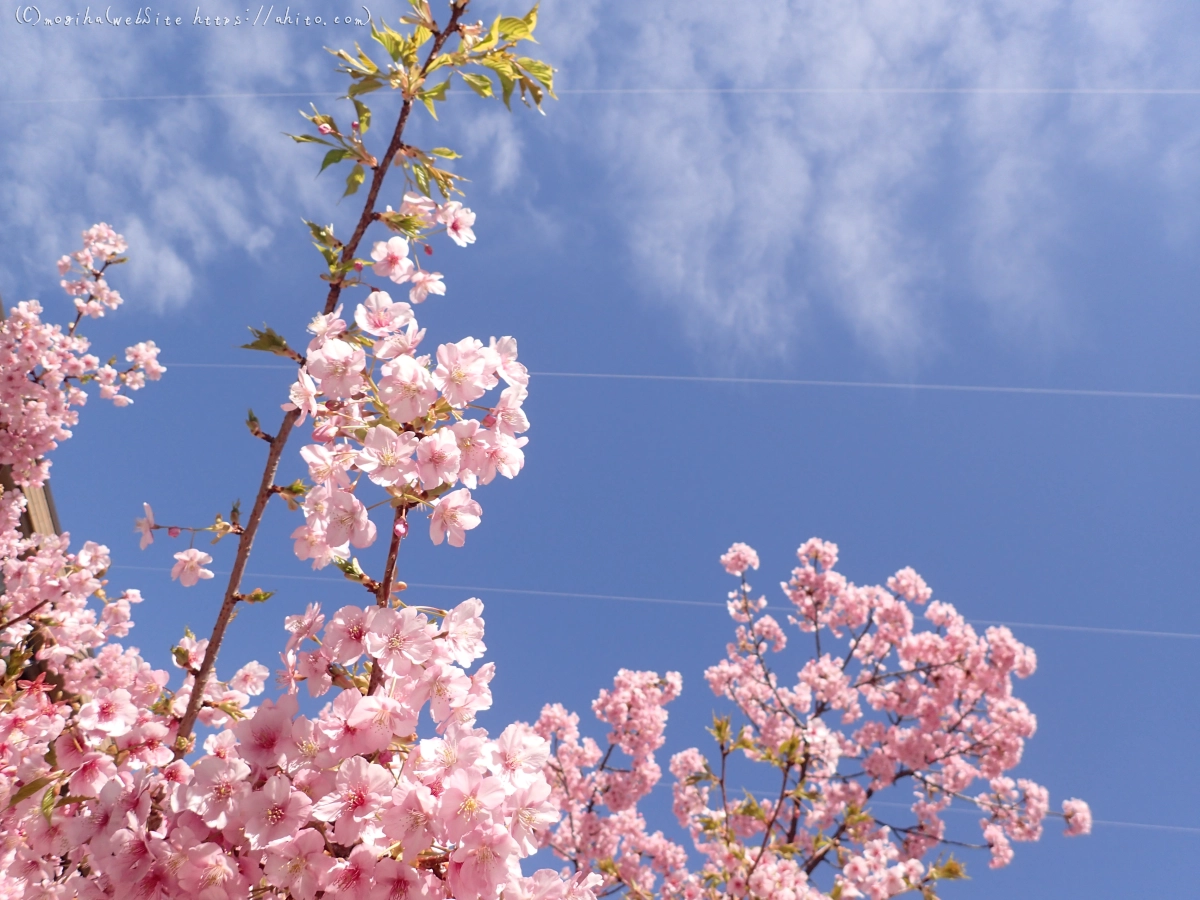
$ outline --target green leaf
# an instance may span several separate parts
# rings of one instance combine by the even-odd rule
[[[517,64],[542,84],[552,91],[553,77],[554,69],[547,64],[538,60],[527,58],[517,58]]]
[[[356,164],[351,171],[346,180],[346,188],[343,197],[355,194],[365,179],[365,170],[361,164]]]
[[[321,138],[309,135],[296,135],[284,133],[298,143],[318,143],[331,146],[330,142]]]
[[[356,81],[350,87],[347,92],[347,97],[351,98],[377,90],[383,86],[383,82],[376,77],[366,77]]]
[[[382,31],[378,30],[372,20],[372,38],[382,45],[394,61],[399,61],[403,44],[403,37],[398,33],[385,24]]]
[[[9,809],[15,806],[52,782],[52,777],[40,777],[28,783],[18,790],[11,798],[9,804]]]
[[[356,557],[348,560],[335,556],[333,558],[334,564],[342,571],[346,578],[361,583],[366,576],[364,572],[361,568]]]
[[[319,173],[324,171],[329,166],[337,163],[354,156],[353,151],[343,148],[336,148],[327,152],[322,163]]]
[[[256,338],[250,343],[242,345],[240,348],[273,353],[281,356],[290,357],[291,351],[283,337],[264,324],[264,328],[260,330],[249,325],[249,329]]]
[[[438,84],[431,88],[417,92],[417,96],[425,105],[435,120],[438,118],[434,106],[434,101],[444,101],[446,96],[446,92],[450,85],[450,78]]]
[[[449,148],[439,147],[437,148],[433,148],[431,152],[436,156],[447,159],[456,159],[461,158],[461,155]]]
[[[359,128],[359,134],[364,135],[369,130],[371,117],[371,109],[356,98],[353,101],[358,116]]]
[[[274,595],[274,591],[265,591],[260,588],[256,588],[252,593],[244,597],[244,601],[251,603],[259,603],[264,602]]]
[[[533,40],[533,30],[524,18],[502,17],[499,23],[499,31],[507,41]]]
[[[379,70],[377,65],[366,55],[357,42],[354,42],[358,57],[364,69],[372,74],[376,74]]]
[[[464,81],[480,96],[485,98],[489,98],[494,96],[493,84],[490,78],[485,74],[467,73],[460,73]]]
[[[420,191],[427,196],[429,195],[429,174],[427,168],[420,164],[413,164],[413,174]]]
[[[55,807],[56,793],[55,789],[49,789],[43,794],[40,805],[40,809],[48,824],[50,823],[53,811]]]

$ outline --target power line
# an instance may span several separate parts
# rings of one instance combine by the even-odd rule
[[[863,388],[898,390],[923,390],[927,391],[1099,397],[1137,399],[1200,400],[1200,393],[1130,391],[1122,390],[1078,389],[1001,386],[831,380],[794,379],[777,379],[746,377],[700,376],[606,373],[532,372],[529,374],[545,377],[579,378],[717,383],[789,386]]]
[[[578,96],[684,96],[688,95],[835,96],[989,96],[1036,97],[1040,96],[1151,97],[1200,97],[1200,88],[1140,88],[1118,87],[1097,88],[1015,87],[861,87],[791,87],[603,88],[564,88],[556,91],[557,95]],[[344,92],[328,91],[305,91],[301,92],[231,92],[57,98],[0,98],[0,104],[15,105],[67,104],[88,103],[277,98],[344,97]]]
[[[406,581],[407,587],[431,590],[447,590],[486,593],[495,593],[571,599],[600,600],[700,607],[726,611],[727,604],[706,601],[604,594],[468,585],[423,583]],[[1110,628],[1087,626],[1038,623],[1024,623],[976,619],[968,619],[972,624],[1003,625],[1008,627],[1066,631],[1121,636],[1186,639],[1200,639],[1200,633],[1190,633]],[[316,575],[292,575],[247,572],[244,577],[321,582],[332,585],[338,583],[343,579]],[[115,565],[110,568],[157,572],[170,572],[167,568],[149,566]],[[768,610],[791,611],[791,607],[767,606]]]
[[[887,382],[805,379],[785,379],[727,376],[698,376],[663,374],[559,372],[548,371],[530,371],[530,375],[535,377],[655,381],[776,386],[819,387],[947,392],[1008,394],[1039,396],[1053,396],[1200,401],[1200,393],[1005,386],[945,384],[906,382]],[[206,363],[170,362],[165,365],[180,368],[244,369],[296,370],[294,366],[270,364]]]
[[[1200,827],[1131,822],[1097,819],[1093,819],[1093,825],[1151,830],[1195,834],[1200,834]],[[941,811],[951,813],[976,816],[985,811],[978,808],[960,807],[951,807]],[[884,806],[897,808],[910,809],[911,804],[894,801],[872,800],[868,801],[869,806]],[[758,791],[748,788],[740,788],[757,797],[767,797],[776,796],[780,793],[778,788],[766,791]]]

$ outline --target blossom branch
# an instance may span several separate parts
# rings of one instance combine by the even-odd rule
[[[192,750],[192,732],[202,703],[204,691],[213,672],[217,655],[240,595],[241,582],[247,565],[256,535],[270,497],[282,452],[299,413],[293,410],[286,413],[275,437],[271,443],[260,486],[252,510],[242,533],[239,537],[236,555],[222,605],[212,631],[203,661],[194,681],[185,714],[180,720],[174,753],[177,760]]]

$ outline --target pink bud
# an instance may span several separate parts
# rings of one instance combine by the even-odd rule
[[[356,272],[360,272],[363,270],[364,266],[363,262],[360,260],[355,260],[354,264],[354,268]]]
[[[424,252],[428,255],[433,255],[433,249],[431,245],[427,244],[424,247]]]
[[[174,538],[178,537],[181,533],[181,527],[172,526],[168,528],[168,534],[170,538]]]
[[[353,123],[352,121],[352,130],[356,131],[359,129],[360,125],[358,121],[354,121]]]
[[[495,426],[497,420],[495,414],[490,411],[482,420],[481,424],[486,428],[490,428]]]
[[[332,133],[332,127],[326,123],[322,123],[318,125],[318,130],[322,135],[326,135]]]
[[[403,517],[394,524],[394,533],[402,539],[407,536],[409,530],[407,520]]]

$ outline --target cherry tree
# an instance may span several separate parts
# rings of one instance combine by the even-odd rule
[[[178,675],[157,669],[124,644],[140,592],[110,588],[108,548],[28,528],[25,493],[45,484],[54,448],[68,438],[91,388],[118,405],[166,372],[151,340],[126,347],[122,367],[93,355],[79,325],[120,307],[108,270],[125,262],[126,240],[106,223],[84,231],[82,248],[58,260],[62,286],[75,306],[69,326],[53,325],[37,300],[17,304],[0,325],[0,457],[13,486],[0,497],[0,645],[5,663],[0,698],[0,897],[76,898],[456,898],[466,900],[589,900],[609,893],[670,897],[888,897],[962,875],[953,848],[941,815],[955,802],[976,805],[994,866],[1011,859],[1010,841],[1038,839],[1049,804],[1044,787],[1010,777],[1035,720],[1012,692],[1012,678],[1033,672],[1034,654],[1001,628],[979,635],[944,602],[926,605],[929,630],[915,630],[913,610],[932,597],[923,580],[906,568],[884,587],[856,588],[835,571],[836,547],[810,540],[787,587],[793,628],[813,637],[813,653],[792,683],[771,666],[789,638],[742,577],[759,563],[752,549],[736,544],[721,561],[742,582],[729,599],[737,637],[706,678],[737,715],[715,721],[716,756],[693,749],[672,756],[675,812],[696,853],[648,828],[637,806],[662,777],[654,753],[663,746],[667,704],[682,690],[680,675],[622,671],[593,707],[610,730],[607,750],[580,734],[578,717],[555,705],[492,736],[475,721],[492,704],[481,601],[472,597],[447,610],[413,601],[396,569],[413,517],[426,516],[430,541],[460,549],[484,519],[479,495],[497,476],[512,479],[523,469],[529,378],[512,336],[427,343],[414,307],[447,293],[453,283],[422,265],[435,240],[470,247],[476,216],[463,202],[450,148],[416,148],[404,136],[414,109],[434,112],[456,80],[483,97],[518,98],[537,108],[552,94],[553,70],[517,52],[536,30],[538,12],[468,24],[468,0],[455,0],[440,24],[425,0],[412,0],[400,28],[371,26],[383,63],[362,50],[337,52],[354,116],[347,127],[315,107],[298,142],[324,148],[323,168],[346,166],[346,197],[366,189],[362,211],[348,240],[312,221],[308,227],[326,265],[324,296],[301,351],[267,326],[246,347],[292,360],[297,371],[276,426],[249,415],[248,432],[267,445],[261,481],[249,512],[235,508],[209,525],[162,524],[148,503],[135,526],[143,550],[162,553],[163,541],[206,532],[234,549],[220,611],[206,638],[187,632],[170,651]],[[242,586],[256,536],[269,505],[288,508],[296,557],[316,568],[336,566],[367,600],[284,617],[277,692],[266,697],[270,668],[254,661],[220,677],[218,655],[238,604],[269,602],[271,593]],[[401,109],[385,146],[368,143],[372,111],[362,98],[382,88],[401,92]],[[191,546],[173,553],[172,577],[189,589],[214,579],[211,554]],[[306,479],[277,484],[278,467],[293,432],[307,428]],[[739,761],[772,770],[779,789],[770,796],[734,796]],[[907,823],[885,821],[873,805],[879,794],[901,786],[917,793]],[[1090,829],[1088,806],[1073,799],[1062,806],[1069,834]],[[383,570],[370,575],[353,554],[378,542],[387,546]],[[547,847],[563,864],[525,874],[521,862]],[[325,704],[312,716],[300,713],[301,691]]]

